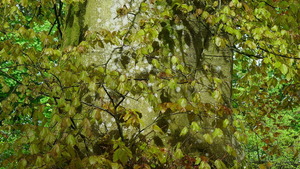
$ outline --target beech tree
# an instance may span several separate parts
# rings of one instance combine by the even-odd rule
[[[30,1],[22,0],[18,1],[6,0],[1,2],[0,10],[2,11],[0,52],[1,66],[1,126],[3,142],[0,147],[2,151],[11,151],[10,155],[0,162],[3,166],[25,168],[204,168],[240,168],[247,165],[242,145],[247,143],[245,124],[257,133],[270,131],[264,123],[264,117],[280,120],[279,111],[294,109],[299,101],[299,64],[300,56],[299,17],[299,1],[234,1],[140,0],[76,0],[56,1],[44,0]],[[263,140],[268,144],[264,149],[279,154],[278,147],[272,145],[276,140],[268,137]],[[266,92],[273,88],[279,88],[281,92]],[[267,167],[272,164],[266,162],[258,167]],[[243,120],[234,117],[243,115]],[[295,151],[295,159],[299,155]]]

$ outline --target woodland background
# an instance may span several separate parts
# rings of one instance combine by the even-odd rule
[[[101,29],[93,32],[79,24],[80,29],[75,29],[75,23],[70,27],[70,18],[80,18],[87,0],[2,0],[0,4],[0,106],[0,168],[98,168],[230,168],[299,168],[300,164],[300,105],[300,63],[300,4],[299,0],[282,1],[276,0],[222,1],[153,0],[118,2],[115,12],[117,19],[132,18],[117,30]],[[176,92],[185,91],[198,84],[198,79],[189,78],[193,69],[186,65],[184,58],[174,50],[182,45],[180,34],[182,23],[190,16],[210,32],[209,40],[217,50],[226,49],[232,51],[231,92],[230,102],[216,107],[209,104],[200,104],[200,96],[192,94],[174,101],[170,99]],[[188,151],[190,135],[199,135],[208,147],[229,136],[239,143],[222,145],[228,155],[218,157],[200,150],[196,153]],[[142,112],[122,105],[128,100],[134,100],[138,96],[143,96],[153,105],[151,111],[160,113],[149,127],[143,128]],[[115,47],[110,54],[118,53],[119,59],[115,60],[114,64],[123,66],[122,71],[111,70],[108,62],[103,64],[87,64],[88,56],[90,52],[99,48],[106,50],[109,46]],[[202,114],[215,114],[222,119],[221,126],[215,125],[209,133],[200,121],[193,120]],[[131,61],[136,65],[142,60],[146,60],[150,71],[138,77],[133,77],[126,73]],[[177,130],[169,130],[164,124],[172,125],[172,115],[187,114],[189,118],[189,124]],[[221,97],[223,93],[219,89],[223,79],[211,77],[213,91],[209,94],[218,102],[224,102]],[[219,68],[201,64],[201,71],[218,72]],[[153,85],[168,93],[156,97]],[[105,121],[112,116],[116,130],[112,130]],[[175,136],[176,144],[164,141]],[[102,124],[105,131],[98,131],[96,126]],[[130,129],[137,134],[126,134]],[[185,39],[184,44],[192,41]],[[69,33],[69,28],[76,31]]]

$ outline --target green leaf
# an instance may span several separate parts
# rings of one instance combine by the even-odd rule
[[[255,43],[252,41],[248,40],[244,43],[251,49],[256,49],[257,47]]]
[[[280,47],[280,53],[285,55],[286,53],[287,55],[287,46],[285,44],[281,44]]]
[[[152,127],[155,132],[160,133],[164,133],[160,127],[156,125],[152,125],[154,126]]]
[[[210,165],[206,162],[202,161],[199,167],[199,168],[204,169],[211,169]]]
[[[222,39],[220,37],[216,37],[215,39],[215,43],[219,48],[222,44]]]
[[[45,127],[41,129],[43,130],[40,132],[40,136],[41,138],[45,138],[49,133],[50,132],[48,128]]]
[[[156,154],[158,158],[160,163],[163,164],[165,164],[167,162],[168,156],[166,156],[166,154],[162,151],[158,151],[160,152],[156,152],[158,153]]]
[[[142,54],[145,55],[149,54],[148,48],[146,47],[144,47],[140,49]]]
[[[226,145],[226,148],[225,148],[228,153],[233,156],[236,157],[237,155],[236,151],[230,146],[228,145]]]
[[[114,152],[113,157],[113,161],[116,162],[119,160],[119,162],[120,160],[122,164],[125,165],[129,159],[130,158],[132,158],[132,154],[130,150],[126,147],[121,147],[119,148]]]
[[[270,29],[275,32],[278,31],[278,27],[279,26],[275,25]]]
[[[203,19],[207,19],[209,17],[209,13],[207,11],[203,11],[202,15],[201,15]]]
[[[119,169],[124,168],[120,165],[122,164],[114,163],[110,163],[112,169]]]
[[[221,92],[218,90],[214,90],[213,94],[212,92],[212,97],[217,100],[220,100],[221,98]]]
[[[155,68],[160,68],[160,64],[157,59],[153,59],[152,62],[153,66],[157,67]]]
[[[230,10],[229,6],[225,6],[223,9],[223,13],[228,14],[229,16]]]
[[[2,92],[2,93],[6,93],[10,91],[10,87],[7,85],[6,84],[2,84],[2,90],[1,88]]]
[[[281,64],[280,69],[281,72],[285,75],[286,75],[288,71],[288,67],[284,64]]]
[[[180,159],[184,157],[182,150],[178,147],[177,147],[174,154],[175,158],[176,159]]]
[[[288,71],[290,72],[286,75],[286,79],[289,81],[294,77],[294,73],[292,71]]]
[[[236,37],[238,40],[242,38],[242,35],[240,31],[238,30],[234,30],[234,35],[235,33]]]
[[[172,70],[171,69],[167,69],[166,68],[165,73],[170,75],[171,73],[172,75]],[[173,81],[175,80],[173,79],[172,79]]]
[[[213,6],[216,7],[217,7],[219,3],[217,2],[219,1],[214,1]]]
[[[178,62],[178,58],[176,56],[172,56],[171,61],[174,65],[175,64]]]
[[[187,105],[187,100],[184,98],[182,98],[178,100],[177,103],[182,107],[186,107]]]
[[[29,150],[31,154],[37,154],[39,151],[39,149],[37,145],[35,144],[31,144]]]
[[[281,67],[282,63],[278,61],[276,63],[275,61],[274,67],[277,68]]]
[[[201,158],[197,157],[196,156],[196,160],[195,165],[199,165],[201,162]]]
[[[223,128],[226,128],[230,122],[228,121],[230,120],[226,119],[223,121]]]
[[[90,156],[89,159],[89,163],[92,165],[96,164],[98,160],[97,156]]]
[[[19,168],[26,168],[27,164],[27,160],[25,159],[21,159],[21,161],[19,163]]]
[[[271,57],[267,57],[263,59],[264,63],[266,63],[267,64],[272,62],[270,58]]]
[[[180,70],[181,72],[185,72],[185,69],[182,64],[178,64],[176,67],[176,69]]]
[[[43,165],[43,160],[41,156],[37,156],[35,166],[37,166],[38,167]]]
[[[138,81],[137,84],[142,90],[144,87],[144,83],[140,81]]]
[[[119,78],[120,83],[121,82],[124,82],[126,80],[126,76],[125,75],[121,75]]]
[[[143,2],[139,5],[142,7],[140,7],[142,12],[144,12],[148,10],[149,9],[149,5],[147,3]]]
[[[70,133],[67,137],[67,144],[71,146],[74,146],[76,143],[76,141],[73,135],[71,134]]]
[[[212,134],[213,138],[219,137],[220,138],[224,137],[223,136],[223,132],[220,128],[216,128]]]
[[[206,142],[210,144],[214,143],[213,142],[213,139],[210,134],[204,134],[203,136]]]
[[[177,84],[175,80],[173,79],[171,79],[168,84],[168,85],[170,88],[171,89],[175,89],[177,86]]]
[[[217,168],[218,169],[227,169],[226,165],[220,160],[216,160],[214,163],[214,164]]]
[[[228,17],[224,14],[223,13],[220,17],[220,18],[225,24],[228,20]],[[228,32],[231,33],[233,32],[229,32],[229,31],[233,30],[231,27],[227,27],[226,31]],[[230,29],[231,29],[231,30],[230,30]]]
[[[197,122],[192,122],[191,124],[191,128],[193,131],[197,131],[197,132],[201,131],[201,129],[199,125],[198,126]]]
[[[188,130],[188,129],[189,128],[185,127],[181,130],[180,135],[181,136],[183,136],[187,134]]]

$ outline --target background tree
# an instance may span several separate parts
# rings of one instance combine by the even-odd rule
[[[122,98],[120,103],[109,91],[107,94],[111,102],[117,102],[114,107],[115,112],[123,114],[117,107],[122,106],[134,109],[142,114],[144,123],[141,127],[141,132],[146,127],[155,123],[166,131],[171,129],[171,134],[156,135],[152,136],[156,145],[170,144],[174,146],[178,143],[173,138],[180,138],[180,130],[185,129],[193,122],[197,125],[201,123],[203,132],[209,143],[195,143],[197,139],[204,141],[204,137],[192,138],[191,134],[181,147],[190,147],[186,151],[190,153],[200,150],[202,154],[213,154],[215,159],[232,158],[226,154],[224,146],[233,145],[231,138],[215,140],[215,145],[210,134],[212,130],[224,134],[220,128],[226,116],[222,114],[215,114],[216,109],[224,109],[229,110],[231,90],[231,52],[224,49],[219,49],[212,43],[210,30],[202,24],[201,20],[187,11],[195,7],[205,7],[204,3],[192,4],[183,4],[176,2],[160,2],[159,4],[139,2],[115,5],[119,2],[89,1],[78,6],[74,5],[69,6],[69,14],[66,20],[66,39],[70,39],[63,46],[76,45],[85,38],[78,36],[82,29],[88,30],[87,38],[93,34],[97,33],[115,34],[116,38],[112,40],[111,45],[105,45],[104,50],[95,48],[89,56],[97,66],[103,64],[111,70],[121,72],[134,81],[129,83],[142,82],[152,87],[144,88],[142,84],[137,88],[119,88],[115,86],[108,86],[112,83],[110,79],[103,84],[104,90],[116,92]],[[199,109],[198,102],[209,105],[205,107],[213,110],[211,114],[200,114],[200,111],[207,111]],[[177,22],[173,19],[166,19],[166,14],[160,15],[164,10],[168,12],[169,17],[177,17]],[[144,13],[157,5],[162,9]],[[191,102],[190,110],[180,110],[180,107],[184,108]],[[72,16],[79,10],[78,18]],[[133,94],[135,99],[124,96]],[[156,78],[150,82],[150,77]],[[160,105],[167,106],[158,109]],[[149,70],[143,69],[150,66]],[[197,121],[197,117],[203,120]],[[118,128],[120,135],[123,135]],[[155,98],[152,93],[156,93]],[[189,85],[193,82],[193,86]],[[141,99],[146,99],[146,102]],[[167,138],[168,135],[172,138]]]
[[[246,138],[243,132],[245,124],[258,135],[271,130],[266,121],[281,119],[279,111],[296,108],[298,100],[299,44],[298,0],[291,3],[272,1],[259,2],[219,1],[142,1],[138,2],[89,1],[14,1],[6,0],[1,3],[3,18],[1,26],[1,88],[3,93],[1,103],[1,125],[3,137],[12,139],[1,144],[1,150],[13,153],[1,163],[6,166],[58,168],[80,168],[84,167],[129,168],[169,168],[188,167],[211,168],[240,167],[243,156],[235,140],[246,144]],[[272,154],[280,153],[274,145],[274,139],[269,137],[261,139],[267,144],[263,148]],[[234,103],[231,100],[232,50],[234,54],[235,70],[239,71],[234,74]],[[35,29],[51,23],[48,31]],[[297,148],[293,148],[293,159],[298,157]],[[232,114],[240,114],[239,119],[232,121]],[[259,167],[266,167],[273,164],[266,162]],[[20,133],[13,137],[13,132]],[[264,162],[259,157],[260,164]]]

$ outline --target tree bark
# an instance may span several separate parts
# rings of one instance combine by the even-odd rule
[[[229,165],[233,165],[233,161],[242,159],[241,155],[238,151],[236,157],[233,152],[228,154],[228,146],[238,148],[233,135],[234,130],[233,127],[223,127],[225,119],[231,119],[231,93],[232,55],[231,51],[225,48],[222,49],[216,46],[210,28],[204,25],[195,18],[190,18],[182,18],[184,28],[177,31],[181,38],[177,47],[184,61],[185,66],[190,68],[192,74],[189,78],[196,79],[197,83],[193,86],[185,84],[179,84],[180,87],[175,94],[169,94],[165,91],[159,90],[157,86],[152,87],[157,89],[158,103],[176,102],[179,98],[187,98],[189,101],[191,96],[198,95],[199,106],[198,108],[199,112],[171,114],[168,116],[160,116],[160,112],[155,112],[155,108],[144,99],[139,98],[122,103],[124,107],[136,110],[143,113],[141,128],[143,132],[149,130],[151,125],[157,124],[163,130],[167,133],[171,130],[170,134],[160,135],[150,135],[158,146],[165,146],[169,144],[174,147],[178,142],[182,141],[182,150],[186,153],[206,156],[212,159],[222,159]],[[114,31],[124,28],[134,19],[139,20],[142,16],[132,16],[118,17],[117,10],[125,5],[129,6],[131,1],[125,2],[117,0],[89,0],[82,3],[74,3],[68,6],[68,11],[64,34],[64,47],[77,45],[84,40],[86,32],[92,32],[104,29]],[[114,52],[116,45],[105,44],[105,48],[96,47],[86,54],[86,65],[94,63],[103,64],[108,62],[111,69],[126,71],[117,63],[109,60],[115,60],[122,55]],[[185,126],[189,126],[193,120],[201,124],[202,131],[196,135],[188,134],[184,137],[180,136],[180,132]],[[217,128],[223,129],[224,134],[224,138],[217,138],[210,144],[205,141],[204,134],[211,134]],[[110,126],[113,120],[107,115],[103,115],[105,120],[106,126]],[[131,4],[132,8],[138,9],[140,2],[132,2],[136,5]],[[127,135],[134,135],[131,130]],[[116,128],[112,127],[107,130],[113,130]],[[228,114],[217,113],[222,111]],[[134,28],[136,32],[139,28]],[[142,63],[139,67],[143,67]]]

